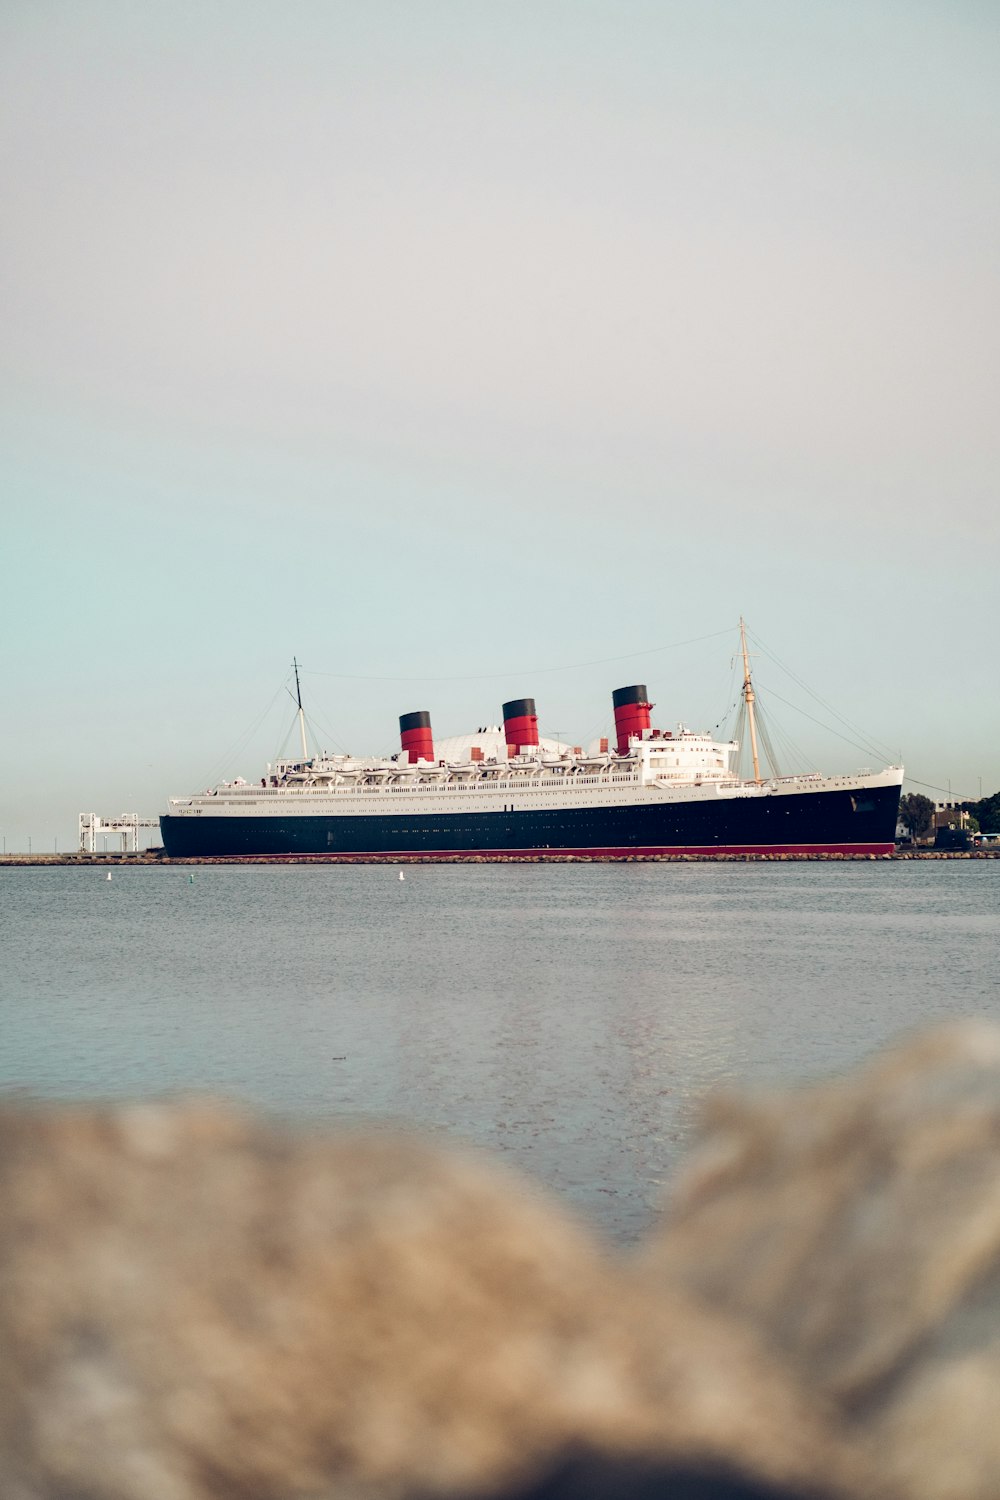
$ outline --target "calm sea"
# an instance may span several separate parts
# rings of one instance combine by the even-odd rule
[[[617,1243],[632,1243],[646,1228],[692,1133],[702,1095],[723,1082],[789,1081],[824,1075],[857,1062],[904,1030],[953,1016],[1000,1015],[997,981],[1000,922],[1000,860],[892,864],[463,866],[390,868],[206,867],[126,870],[51,868],[0,870],[0,1091],[24,1090],[45,1098],[119,1098],[208,1089],[288,1117],[333,1123],[375,1118],[487,1147],[536,1177]]]

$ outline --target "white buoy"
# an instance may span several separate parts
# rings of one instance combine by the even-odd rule
[[[404,872],[400,869],[399,876],[399,880],[402,881],[406,878],[405,877]]]
[[[110,871],[109,870],[106,877],[107,881],[111,881],[112,877],[112,872]]]
[[[194,882],[194,876],[193,874],[189,874],[189,883],[193,884]]]

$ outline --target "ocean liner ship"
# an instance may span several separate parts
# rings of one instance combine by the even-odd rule
[[[886,854],[893,849],[903,770],[899,766],[847,775],[806,774],[768,777],[761,774],[749,662],[741,621],[744,701],[753,761],[753,779],[740,779],[737,768],[739,744],[682,728],[672,731],[653,728],[646,686],[635,684],[614,690],[615,744],[601,738],[586,749],[539,737],[534,699],[516,699],[503,704],[503,724],[435,744],[429,714],[421,710],[400,717],[401,752],[378,759],[308,753],[297,669],[296,684],[302,755],[272,765],[256,785],[237,778],[194,796],[171,799],[161,824],[165,854],[175,857],[281,858],[291,855],[325,858],[584,858],[605,859],[734,854]]]

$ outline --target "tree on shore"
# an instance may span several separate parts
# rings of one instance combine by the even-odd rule
[[[900,801],[899,810],[899,821],[907,831],[914,842],[928,833],[933,826],[934,803],[920,792],[903,795]]]
[[[969,801],[961,804],[962,808],[972,814],[977,821],[981,831],[988,833],[1000,833],[1000,791],[988,797],[975,801]]]

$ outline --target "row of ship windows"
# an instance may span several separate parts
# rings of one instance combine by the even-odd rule
[[[519,791],[533,785],[525,780],[510,782],[479,782],[474,784],[456,783],[438,785],[433,783],[414,783],[388,786],[381,784],[372,786],[334,787],[322,786],[266,788],[254,789],[252,801],[260,797],[270,797],[331,795],[343,796],[353,792],[360,792],[366,795],[377,793],[409,794],[429,786],[435,791],[450,793],[473,793],[480,795],[487,790]],[[581,777],[546,780],[543,784],[545,790],[585,785],[631,782],[637,779],[634,774],[618,774],[607,777]],[[250,802],[239,801],[237,805],[250,805]],[[230,803],[236,799],[226,798]]]
[[[520,803],[529,798],[535,799],[547,798],[549,794],[547,790],[531,790],[523,788],[507,789],[514,794],[515,792]],[[364,800],[364,792],[360,793],[338,795],[336,800],[338,805],[342,805],[347,802],[359,802]],[[224,806],[228,808],[235,807],[250,807],[256,805],[248,799],[225,799]],[[575,806],[574,802],[569,799],[560,799],[559,806]],[[431,801],[430,796],[420,801]],[[504,791],[501,787],[497,791]],[[323,799],[324,805],[327,799]]]
[[[499,784],[489,789],[495,793],[515,793],[519,798],[532,797],[548,797],[552,788],[534,788],[523,786],[506,786]],[[335,796],[338,802],[361,800],[376,791],[385,790],[378,788],[358,788],[351,792],[326,791],[312,795]],[[224,798],[224,805],[228,807],[248,807],[256,805],[254,800],[249,798]],[[449,789],[445,788],[438,788],[431,792],[422,794],[422,798],[432,796]],[[392,788],[391,790],[403,790],[413,793],[414,788]]]

